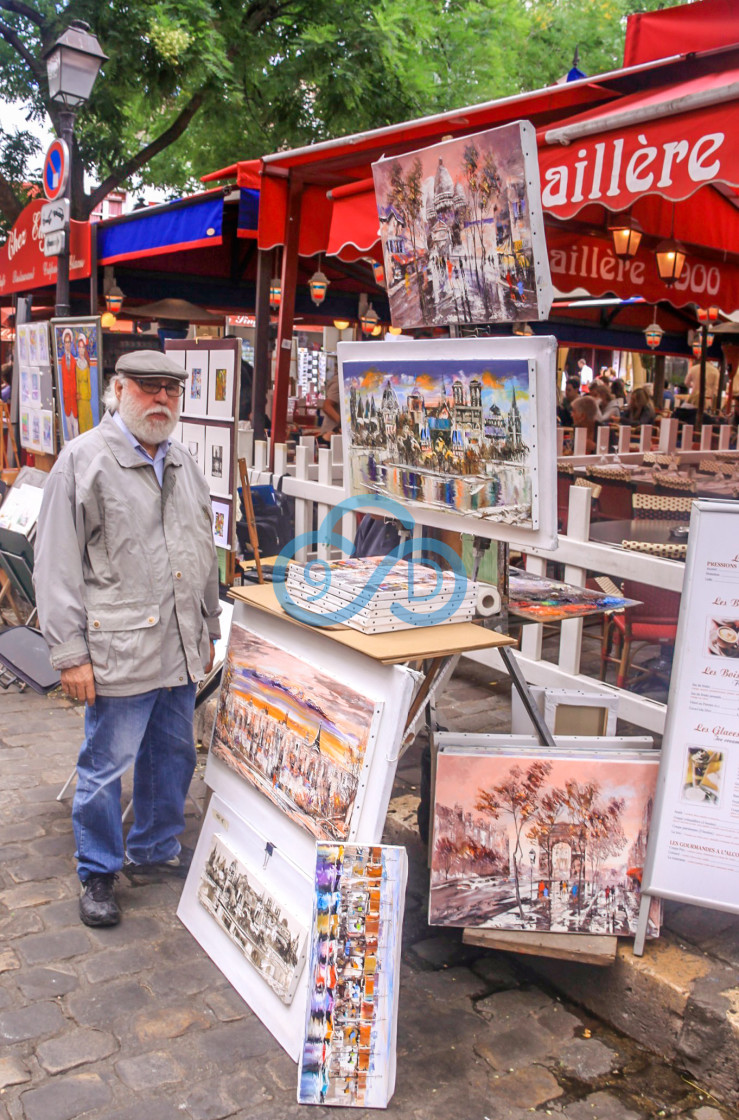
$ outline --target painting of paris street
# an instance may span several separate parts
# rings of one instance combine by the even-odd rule
[[[429,915],[429,924],[517,930],[634,936],[639,911],[641,882],[659,764],[659,755],[642,759],[581,755],[569,758],[529,755],[495,755],[441,750],[438,760]],[[649,934],[656,937],[659,927],[651,920]]]
[[[404,328],[456,324],[490,323],[545,319],[552,299],[543,229],[536,144],[531,125],[520,122],[398,156],[386,157],[372,165],[384,255],[385,277],[393,324]]]
[[[220,835],[214,834],[209,854],[202,871],[198,891],[198,901],[219,925],[284,1004],[289,1005],[292,1001],[304,954],[308,931],[270,892],[269,888],[248,868]]]
[[[232,624],[211,751],[244,780],[254,785],[289,816],[319,839],[347,839],[377,708],[374,701],[237,623]]]
[[[403,344],[392,347],[398,356],[386,357],[383,343],[381,357],[341,362],[346,422],[344,427],[351,491],[355,494],[373,494],[420,503],[428,509],[469,514],[511,525],[538,528],[538,510],[534,500],[538,467],[534,410],[532,405],[535,371],[527,359],[405,358]]]

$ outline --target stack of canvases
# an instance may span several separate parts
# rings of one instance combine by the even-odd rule
[[[400,742],[412,695],[412,678],[405,668],[385,665],[335,643],[326,635],[297,628],[292,622],[236,604],[206,776],[213,793],[178,911],[181,919],[293,1059],[300,1062],[298,1100],[305,1103],[385,1107],[394,1089],[399,957],[407,861],[404,849],[380,846]]]
[[[556,738],[556,748],[543,748],[528,736],[481,736],[440,734],[435,796],[429,924],[539,933],[635,936],[640,906],[640,889],[655,795],[660,756],[649,738]],[[648,936],[659,936],[660,904],[653,899],[649,915]]]
[[[397,559],[391,556],[331,561],[314,560],[304,565],[292,563],[287,567],[286,582],[287,595],[295,606],[311,615],[321,615],[324,622],[342,623],[363,633],[385,633],[431,623],[444,624],[474,620],[479,585],[462,575],[425,564]]]

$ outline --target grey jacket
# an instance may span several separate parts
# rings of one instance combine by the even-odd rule
[[[35,546],[34,578],[40,625],[51,652],[52,665],[59,669],[92,662],[97,693],[112,696],[136,695],[174,682],[162,678],[167,666],[184,659],[190,680],[202,680],[209,655],[209,637],[219,637],[218,563],[213,539],[211,503],[206,481],[186,449],[174,440],[166,455],[161,491],[152,468],[137,452],[108,413],[97,427],[65,445],[45,487]],[[160,625],[160,607],[173,601],[173,626]]]

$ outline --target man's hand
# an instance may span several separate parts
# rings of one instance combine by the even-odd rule
[[[207,675],[212,669],[215,657],[215,643],[213,639],[210,639],[210,656],[209,660],[207,664],[204,668],[204,671]]]
[[[69,698],[92,704],[95,702],[95,684],[92,666],[89,662],[82,665],[61,670],[61,685],[64,692]]]

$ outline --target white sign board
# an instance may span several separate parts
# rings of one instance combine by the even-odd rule
[[[43,242],[43,255],[46,257],[57,256],[61,254],[65,251],[66,239],[66,235],[64,231],[59,231],[45,235]]]
[[[52,233],[69,229],[70,213],[70,200],[65,198],[43,205],[40,214],[40,222],[42,235],[46,236]]]
[[[685,579],[678,626],[659,781],[643,884],[644,893],[739,914],[739,502],[701,500],[693,504]]]

